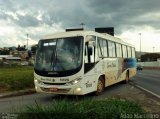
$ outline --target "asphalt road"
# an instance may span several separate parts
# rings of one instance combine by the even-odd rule
[[[46,105],[50,104],[53,100],[59,100],[67,98],[68,99],[74,101],[76,101],[89,98],[98,99],[103,99],[111,97],[125,97],[130,99],[137,98],[135,99],[140,98],[135,96],[143,95],[142,96],[143,99],[145,95],[144,92],[139,90],[132,85],[129,84],[119,83],[112,86],[106,88],[102,96],[94,96],[93,94],[89,94],[84,96],[70,96],[56,95],[50,94],[38,93],[27,95],[19,96],[15,97],[5,98],[0,99],[0,113],[13,112],[19,112],[24,110],[22,109],[26,109],[27,106],[33,106],[37,104]],[[158,70],[144,70],[142,71],[138,71],[136,76],[135,77],[131,79],[131,83],[133,83],[137,85],[139,85],[159,95],[160,95],[160,74]]]
[[[65,99],[73,101],[77,101],[89,98],[96,99],[103,99],[111,97],[113,97],[121,92],[124,92],[121,90],[129,90],[127,89],[134,87],[130,85],[122,83],[119,83],[112,86],[106,88],[103,94],[104,95],[96,96],[95,97],[94,93],[88,94],[84,96],[74,96],[56,95],[52,94],[38,93],[27,95],[13,97],[5,98],[1,98],[0,101],[0,113],[13,112],[20,112],[24,110],[22,109],[26,109],[27,106],[33,106],[37,104],[37,103],[41,105],[46,105],[52,103],[52,101],[61,100]]]
[[[132,78],[131,82],[132,82],[137,85],[147,90],[152,93],[157,94],[155,95],[160,96],[160,70],[147,70],[143,69],[145,70],[139,70],[137,71],[137,75],[133,78]]]

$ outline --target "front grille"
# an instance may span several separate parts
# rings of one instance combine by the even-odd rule
[[[51,85],[65,85],[67,83],[55,83],[43,82],[44,84]]]
[[[70,91],[70,88],[66,89],[58,89],[54,91],[55,90],[50,90],[49,88],[45,88],[41,87],[41,91],[42,90],[46,92],[61,93],[66,93]]]

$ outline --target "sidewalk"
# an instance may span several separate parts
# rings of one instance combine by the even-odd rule
[[[151,69],[156,70],[160,70],[160,67],[146,67],[145,65],[144,69],[151,70],[149,69],[153,70]]]
[[[26,89],[24,90],[15,91],[4,93],[0,93],[0,98],[4,98],[16,96],[20,96],[23,95],[36,93],[35,89]]]

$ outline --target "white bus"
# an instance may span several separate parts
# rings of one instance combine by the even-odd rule
[[[115,37],[108,34],[103,34],[92,31],[69,31],[67,32],[57,33],[49,35],[43,38],[39,41],[35,59],[34,70],[34,78],[35,88],[37,92],[41,92],[57,94],[76,95],[82,95],[93,92],[98,95],[102,94],[105,88],[106,87],[119,82],[124,81],[128,82],[129,78],[133,77],[136,73],[136,67],[135,50],[134,46],[122,41],[121,39]]]

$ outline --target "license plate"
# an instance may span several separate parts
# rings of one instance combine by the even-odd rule
[[[59,90],[56,88],[49,88],[49,91],[54,92]]]

